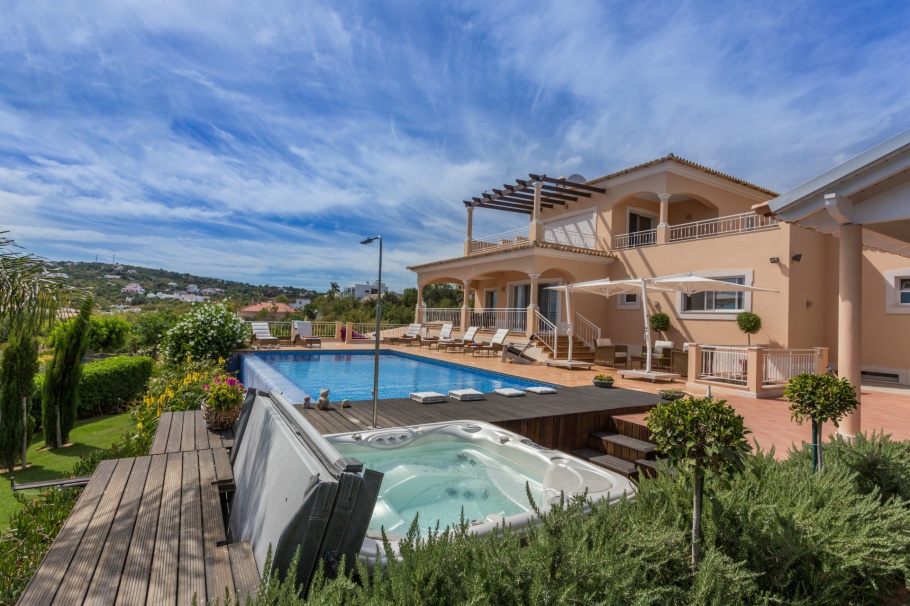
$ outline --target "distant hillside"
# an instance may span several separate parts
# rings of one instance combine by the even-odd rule
[[[160,293],[171,295],[182,293],[207,297],[211,301],[231,301],[239,308],[258,301],[267,301],[284,294],[292,304],[297,298],[312,298],[317,294],[302,288],[275,286],[255,286],[250,284],[158,269],[106,263],[56,261],[51,263],[50,272],[66,274],[67,282],[78,287],[91,289],[95,296],[98,309],[105,310],[112,306],[138,307],[145,310],[188,307],[191,303],[174,299],[162,299],[148,295]],[[125,293],[120,290],[130,284],[137,284],[145,290],[145,294]],[[217,289],[222,292],[201,292],[209,289]],[[195,285],[197,292],[192,292],[191,285]]]

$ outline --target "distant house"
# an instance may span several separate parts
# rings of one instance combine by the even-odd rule
[[[140,285],[136,283],[131,283],[122,288],[121,289],[121,293],[144,294],[146,292],[145,288]]]
[[[132,269],[127,270],[128,275],[129,274],[133,274],[136,273],[136,270]]]
[[[201,294],[206,295],[212,295],[217,294],[223,292],[223,289],[215,288],[205,288],[200,291]]]
[[[167,285],[168,287],[175,288],[179,285],[178,284],[173,282],[169,282]]]
[[[47,278],[69,278],[68,274],[60,272],[56,272],[58,273],[46,273],[45,276]]]
[[[194,303],[197,302],[203,302],[207,300],[207,297],[191,294],[184,294],[179,297],[180,300]]]
[[[311,298],[299,298],[289,305],[295,309],[301,309],[312,302]]]
[[[353,297],[361,300],[371,294],[376,294],[379,290],[376,281],[369,283],[362,283],[349,285],[344,288],[343,293],[344,296]],[[383,294],[387,294],[389,292],[386,284],[382,282],[381,289]]]
[[[187,289],[186,287],[187,292],[191,293],[195,293],[199,291],[199,289],[197,285],[193,284],[188,284]]]
[[[103,278],[106,279],[110,280],[113,279],[120,279],[121,277],[120,275],[114,274],[107,274],[109,275],[104,275]]]
[[[285,303],[265,302],[259,302],[243,308],[237,312],[240,317],[246,319],[255,319],[263,310],[267,315],[268,319],[277,320],[283,319],[296,311],[293,307]]]

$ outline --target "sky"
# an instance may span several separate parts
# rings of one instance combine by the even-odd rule
[[[850,0],[668,1],[338,1],[6,0],[0,25],[0,228],[27,251],[52,260],[111,261],[247,282],[327,290],[331,281],[343,285],[376,279],[378,245],[360,246],[362,238],[379,234],[383,239],[383,279],[395,291],[416,285],[408,266],[461,255],[467,217],[462,201],[531,173],[597,177],[672,153],[781,193],[910,127],[910,2]],[[477,237],[523,226],[526,216],[481,209],[473,217]]]

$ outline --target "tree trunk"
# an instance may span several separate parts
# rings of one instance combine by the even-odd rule
[[[823,467],[823,453],[822,449],[823,433],[822,424],[818,422],[817,427],[817,434],[814,439],[816,443],[817,453],[817,470],[821,471]]]
[[[29,440],[28,423],[27,397],[22,398],[23,414],[23,433],[22,456],[21,458],[22,470],[26,470],[27,464],[26,458],[27,456],[27,449]]]
[[[813,473],[817,472],[819,468],[819,452],[817,444],[818,428],[818,423],[812,418],[811,425],[811,442],[812,464]]]
[[[62,447],[62,437],[60,419],[60,410],[58,405],[56,412],[56,448]]]
[[[696,465],[694,472],[693,512],[692,535],[692,565],[693,569],[697,567],[700,556],[699,546],[701,529],[702,496],[704,479]]]

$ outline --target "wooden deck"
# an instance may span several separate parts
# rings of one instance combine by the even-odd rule
[[[233,477],[227,448],[233,444],[233,433],[208,431],[199,411],[162,414],[149,456],[102,461],[19,601],[19,605],[82,604],[190,604],[195,596],[199,605],[224,594],[225,588],[244,594],[254,592],[260,581],[249,543],[227,545],[221,493],[233,488]]]
[[[587,446],[589,434],[609,428],[610,418],[619,415],[645,412],[661,400],[656,394],[616,388],[604,389],[591,386],[558,388],[558,394],[546,395],[528,394],[524,397],[510,398],[494,394],[485,394],[486,400],[466,402],[450,401],[434,404],[423,404],[407,399],[380,400],[378,407],[378,424],[385,428],[461,420],[470,420],[487,422],[522,435],[547,448],[569,451]],[[331,410],[305,409],[301,406],[295,407],[323,434],[343,433],[364,430],[372,424],[372,401],[355,401],[350,408],[342,409],[340,402],[331,403]]]

